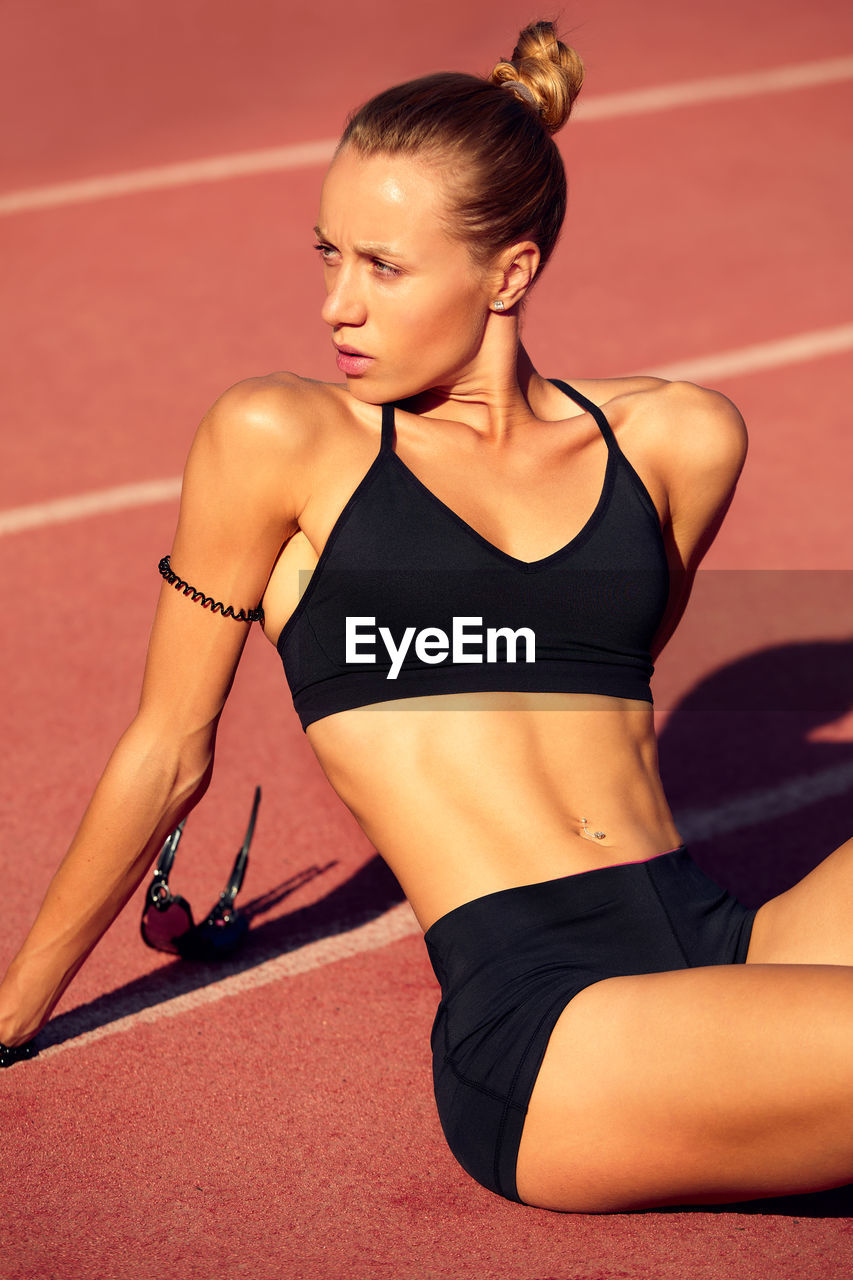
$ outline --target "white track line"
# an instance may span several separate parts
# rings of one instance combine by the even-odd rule
[[[112,511],[124,510],[176,500],[181,493],[181,476],[165,479],[128,484],[107,489],[0,511],[0,536],[21,532],[50,525],[63,523]]]
[[[10,192],[0,196],[0,216],[118,197],[135,193],[226,180],[246,175],[305,168],[325,164],[335,151],[336,139],[325,140],[225,155]],[[727,76],[701,79],[621,93],[596,96],[579,101],[576,118],[580,123],[629,117],[717,101],[817,87],[853,79],[853,56],[842,57]]]
[[[408,903],[402,902],[381,916],[347,932],[306,944],[300,948],[172,999],[135,1012],[42,1050],[39,1056],[45,1058],[69,1049],[81,1048],[97,1040],[130,1030],[140,1024],[158,1022],[281,980],[293,977],[364,952],[377,950],[398,940],[419,933],[420,928]],[[62,1017],[66,1028],[73,1030],[74,1010]]]
[[[676,815],[676,824],[684,839],[688,843],[720,836],[761,824],[766,821],[793,813],[827,798],[853,792],[853,764],[849,762],[828,767],[820,772],[791,779],[775,786],[748,793],[708,810],[684,811]]]
[[[807,333],[789,338],[671,364],[652,371],[657,377],[695,381],[710,381],[732,375],[745,374],[815,359],[853,349],[853,323]],[[0,537],[113,511],[126,510],[176,500],[180,493],[180,476],[122,486],[0,511]]]
[[[338,140],[321,141],[233,154],[138,170],[13,192],[0,196],[0,216],[41,208],[59,207],[144,192],[226,180],[247,175],[270,172],[279,172],[326,164],[334,153]]]
[[[582,96],[578,103],[577,120],[589,121],[638,115],[714,101],[783,92],[841,82],[853,78],[853,56],[837,58],[724,76],[677,83],[669,85],[594,97],[585,102]]]
[[[702,381],[749,373],[812,360],[853,349],[853,323],[802,334],[789,338],[749,346],[704,357],[673,363],[652,371],[657,376],[671,380]]]
[[[185,994],[132,1013],[43,1050],[40,1055],[44,1059],[71,1049],[80,1050],[95,1041],[134,1029],[138,1025],[156,1023],[241,994],[364,953],[374,951],[421,932],[410,906],[404,902],[364,925],[333,937],[322,939]],[[749,828],[804,808],[826,798],[848,792],[853,786],[853,764],[846,763],[752,792],[713,809],[689,811],[675,815],[678,828],[686,843]],[[66,1029],[73,1030],[73,1011],[64,1016]],[[81,1011],[81,1025],[86,1016]]]

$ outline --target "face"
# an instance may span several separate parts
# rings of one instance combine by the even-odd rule
[[[463,241],[452,238],[444,228],[452,214],[437,166],[417,157],[383,155],[364,157],[348,147],[334,160],[324,184],[316,234],[328,294],[321,315],[331,327],[338,365],[353,396],[370,404],[403,399],[431,388],[449,392],[476,381],[477,362],[488,317],[490,275],[474,262]]]

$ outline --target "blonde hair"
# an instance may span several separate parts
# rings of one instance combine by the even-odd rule
[[[520,34],[511,60],[500,60],[487,79],[459,73],[439,73],[385,90],[358,109],[349,119],[338,149],[350,146],[363,155],[390,154],[419,154],[437,163],[452,197],[447,230],[466,241],[475,260],[486,264],[508,245],[529,239],[538,245],[543,267],[556,245],[566,208],[566,181],[562,160],[551,135],[567,121],[584,78],[580,56],[558,39],[552,23],[542,21],[529,25]]]
[[[505,87],[517,85],[528,90],[545,128],[552,135],[568,121],[574,102],[583,86],[584,68],[578,53],[558,39],[553,24],[541,21],[530,25],[521,32],[511,60],[500,60],[490,75],[490,82]],[[522,99],[529,103],[530,99],[522,93]]]

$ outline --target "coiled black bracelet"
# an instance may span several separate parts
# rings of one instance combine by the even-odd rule
[[[228,617],[240,622],[250,622],[259,621],[263,626],[264,614],[261,604],[250,610],[242,609],[237,611],[230,605],[225,605],[200,591],[179,577],[172,569],[170,563],[170,556],[166,555],[159,562],[158,571],[168,584],[173,586],[178,590],[214,613],[219,613],[224,617]]]

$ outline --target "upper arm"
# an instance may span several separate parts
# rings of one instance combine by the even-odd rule
[[[652,649],[655,659],[671,635],[686,607],[697,569],[717,535],[734,494],[747,452],[747,431],[738,409],[722,394],[686,383],[671,383],[657,392],[662,410],[657,418],[658,443],[670,510],[663,531],[671,582],[669,602]]]
[[[304,500],[307,430],[299,390],[281,381],[257,380],[235,386],[216,402],[197,430],[184,472],[179,519],[171,553],[172,570],[205,595],[237,609],[257,606],[282,544],[294,533]],[[185,740],[201,737],[207,751],[230,687],[250,626],[207,609],[164,582],[154,619],[139,711],[157,730]]]

